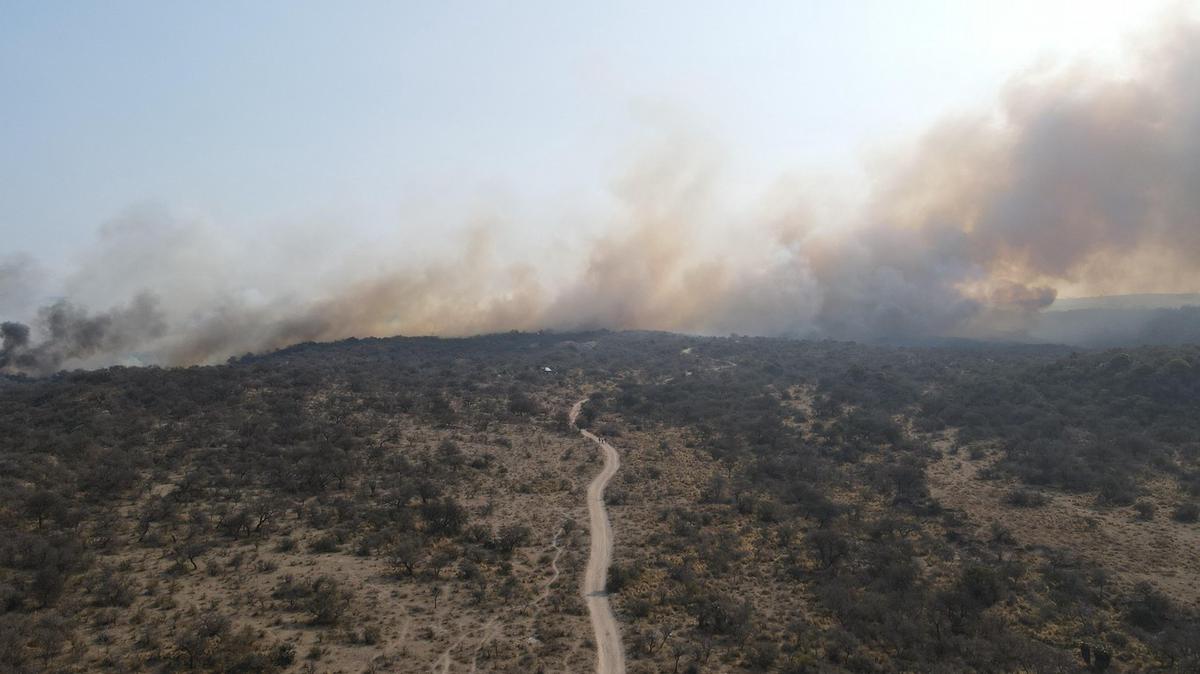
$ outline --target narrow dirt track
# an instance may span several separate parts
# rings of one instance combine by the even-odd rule
[[[594,629],[597,652],[596,674],[625,674],[625,659],[618,626],[611,608],[606,590],[606,578],[611,561],[613,539],[610,522],[604,505],[603,494],[607,485],[620,466],[619,454],[611,445],[585,429],[579,429],[581,434],[594,442],[602,449],[604,457],[604,467],[588,486],[586,498],[589,512],[591,547],[584,580],[583,591]],[[575,403],[570,412],[570,423],[574,426],[585,399]]]

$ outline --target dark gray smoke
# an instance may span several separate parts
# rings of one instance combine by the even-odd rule
[[[42,339],[32,341],[30,326],[15,322],[4,322],[0,328],[3,340],[0,344],[0,371],[8,370],[36,374],[45,374],[58,370],[68,360],[85,365],[90,357],[100,356],[106,364],[113,354],[126,354],[137,347],[165,334],[167,329],[154,297],[139,294],[129,305],[94,315],[66,301],[58,301],[39,310],[36,324]]]
[[[0,325],[0,371],[15,363],[17,356],[27,347],[29,339],[29,329],[26,325],[15,322],[5,322]]]

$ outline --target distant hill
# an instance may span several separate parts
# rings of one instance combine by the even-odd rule
[[[1077,298],[1059,298],[1046,311],[1046,313],[1090,309],[1172,309],[1188,306],[1200,306],[1200,293],[1181,293],[1177,294],[1136,294]]]
[[[1200,342],[1200,294],[1145,294],[1058,300],[1040,316],[1037,322],[1028,332],[1029,340],[1099,347],[1116,346],[1179,344]]]

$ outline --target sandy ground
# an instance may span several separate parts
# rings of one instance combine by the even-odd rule
[[[586,499],[588,507],[591,538],[590,554],[584,579],[583,592],[589,611],[595,635],[597,654],[597,674],[625,674],[624,652],[617,623],[612,611],[606,589],[606,579],[612,556],[612,529],[603,499],[604,490],[621,465],[619,455],[611,445],[589,431],[580,429],[582,435],[600,446],[604,455],[604,467],[588,486]],[[570,422],[574,425],[585,399],[576,403],[571,409]]]

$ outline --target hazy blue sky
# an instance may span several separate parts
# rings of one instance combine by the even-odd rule
[[[1143,1],[869,2],[192,2],[59,2],[0,0],[0,254],[25,250],[53,266],[91,241],[98,226],[133,206],[151,204],[237,229],[268,231],[316,218],[365,233],[411,227],[407,214],[428,210],[452,220],[478,200],[508,202],[514,214],[569,212],[572,204],[602,201],[614,175],[646,136],[676,124],[714,141],[728,158],[730,179],[750,190],[765,189],[774,175],[792,170],[853,174],[864,154],[904,140],[946,113],[988,103],[1007,78],[1050,57],[1110,59],[1127,35],[1145,29],[1176,3]]]

